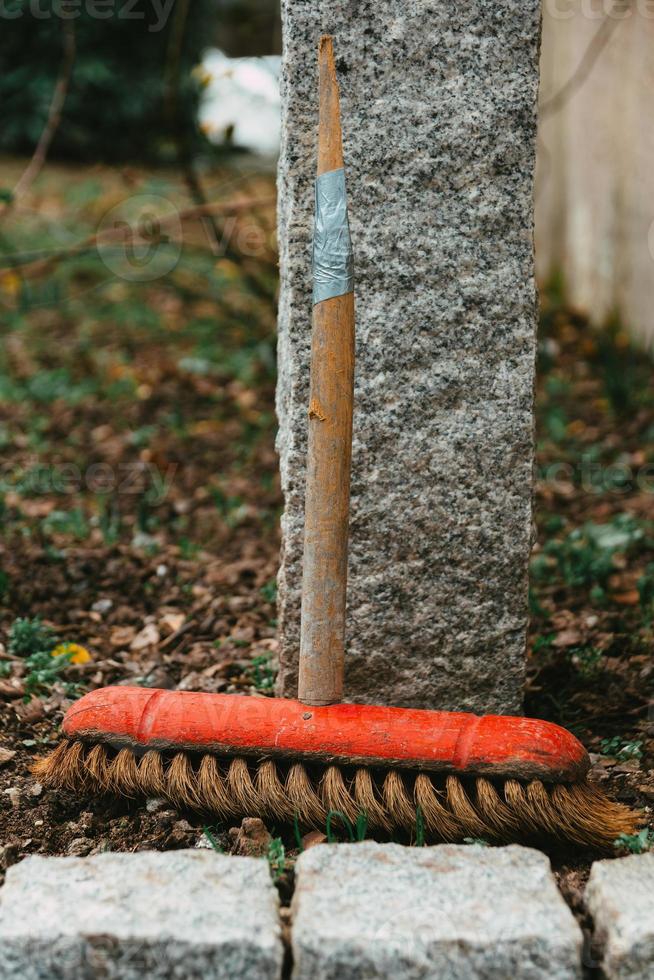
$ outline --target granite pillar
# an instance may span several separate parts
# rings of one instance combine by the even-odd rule
[[[312,187],[316,161],[316,50],[320,33],[333,33],[341,91],[345,158],[356,269],[357,344],[346,680],[347,700],[486,712],[517,712],[521,708],[527,612],[527,567],[532,532],[533,386],[537,303],[533,272],[533,190],[540,20],[539,0],[469,0],[457,5],[439,0],[282,0],[284,46],[282,80],[283,130],[279,177],[279,224],[281,272],[279,327],[278,439],[285,504],[279,598],[281,649],[280,694],[295,695],[298,652],[311,311]]]

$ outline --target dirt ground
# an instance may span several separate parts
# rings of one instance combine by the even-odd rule
[[[202,846],[267,854],[282,891],[289,889],[297,841],[292,833],[250,824],[241,830],[213,825],[160,801],[88,799],[47,791],[30,776],[31,762],[56,744],[62,715],[73,697],[101,685],[115,683],[271,696],[277,664],[275,592],[281,502],[274,445],[274,260],[265,254],[239,263],[201,247],[202,227],[186,226],[184,256],[170,274],[145,284],[108,276],[97,256],[74,255],[49,269],[24,272],[8,261],[0,275],[0,296],[6,320],[0,364],[0,445],[3,459],[0,507],[0,871],[29,854],[89,854],[101,851]],[[654,803],[654,664],[651,653],[654,612],[654,482],[647,469],[654,461],[653,365],[617,328],[600,335],[558,303],[555,289],[545,294],[539,347],[536,512],[538,535],[532,566],[527,712],[571,727],[591,751],[594,778],[615,798],[645,809]],[[122,194],[149,189],[146,176],[99,171],[86,189],[73,176],[44,183],[26,229],[11,223],[5,231],[13,255],[44,236],[43,214],[72,214],[82,237]],[[77,643],[87,653],[54,672],[16,652],[17,619],[37,618],[51,631],[51,643]],[[564,893],[573,906],[581,909],[580,898],[592,853],[568,849],[552,854]],[[263,197],[272,191],[270,178],[240,176],[238,187]],[[156,186],[180,207],[182,190],[170,175]],[[650,846],[646,835],[616,847],[616,854]],[[273,212],[263,210],[256,220],[268,229]]]

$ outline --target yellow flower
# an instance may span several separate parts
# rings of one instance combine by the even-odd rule
[[[78,644],[72,643],[61,643],[55,647],[51,654],[52,658],[65,655],[69,656],[71,664],[83,664],[91,661],[92,657],[88,650],[84,647]]]
[[[0,278],[0,285],[3,292],[12,297],[15,297],[20,291],[21,281],[18,275],[12,271],[5,271]]]

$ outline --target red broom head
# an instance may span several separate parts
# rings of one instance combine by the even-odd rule
[[[428,772],[451,772],[553,782],[574,782],[583,778],[589,767],[588,755],[578,740],[566,730],[546,721],[510,716],[476,716],[468,713],[442,712],[367,705],[339,704],[315,708],[292,700],[121,687],[102,688],[84,696],[69,709],[63,722],[64,733],[71,738],[145,751],[151,748],[169,751],[209,752],[220,756],[238,756],[373,767],[416,769]]]

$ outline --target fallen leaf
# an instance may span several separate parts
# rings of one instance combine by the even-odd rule
[[[625,606],[635,606],[639,605],[640,597],[637,590],[630,590],[632,591],[617,594],[613,594],[610,596],[611,600],[617,604]]]
[[[151,646],[155,646],[159,643],[160,637],[159,631],[154,623],[148,623],[134,638],[130,644],[130,649],[135,652],[143,650]]]
[[[129,646],[135,636],[136,632],[134,628],[130,626],[121,626],[113,629],[110,635],[109,640],[110,644],[115,647],[122,647]]]
[[[159,629],[162,635],[167,636],[177,632],[183,625],[186,618],[184,614],[167,613],[169,614],[164,615],[159,622]]]
[[[24,724],[31,724],[42,719],[45,714],[44,706],[41,700],[36,697],[32,697],[30,701],[26,703],[21,703],[14,706],[14,710],[20,721]]]
[[[553,646],[556,648],[563,648],[580,645],[583,642],[581,634],[575,629],[567,629],[558,634],[553,642]]]
[[[0,698],[7,700],[17,699],[24,695],[24,685],[17,679],[0,681]]]

